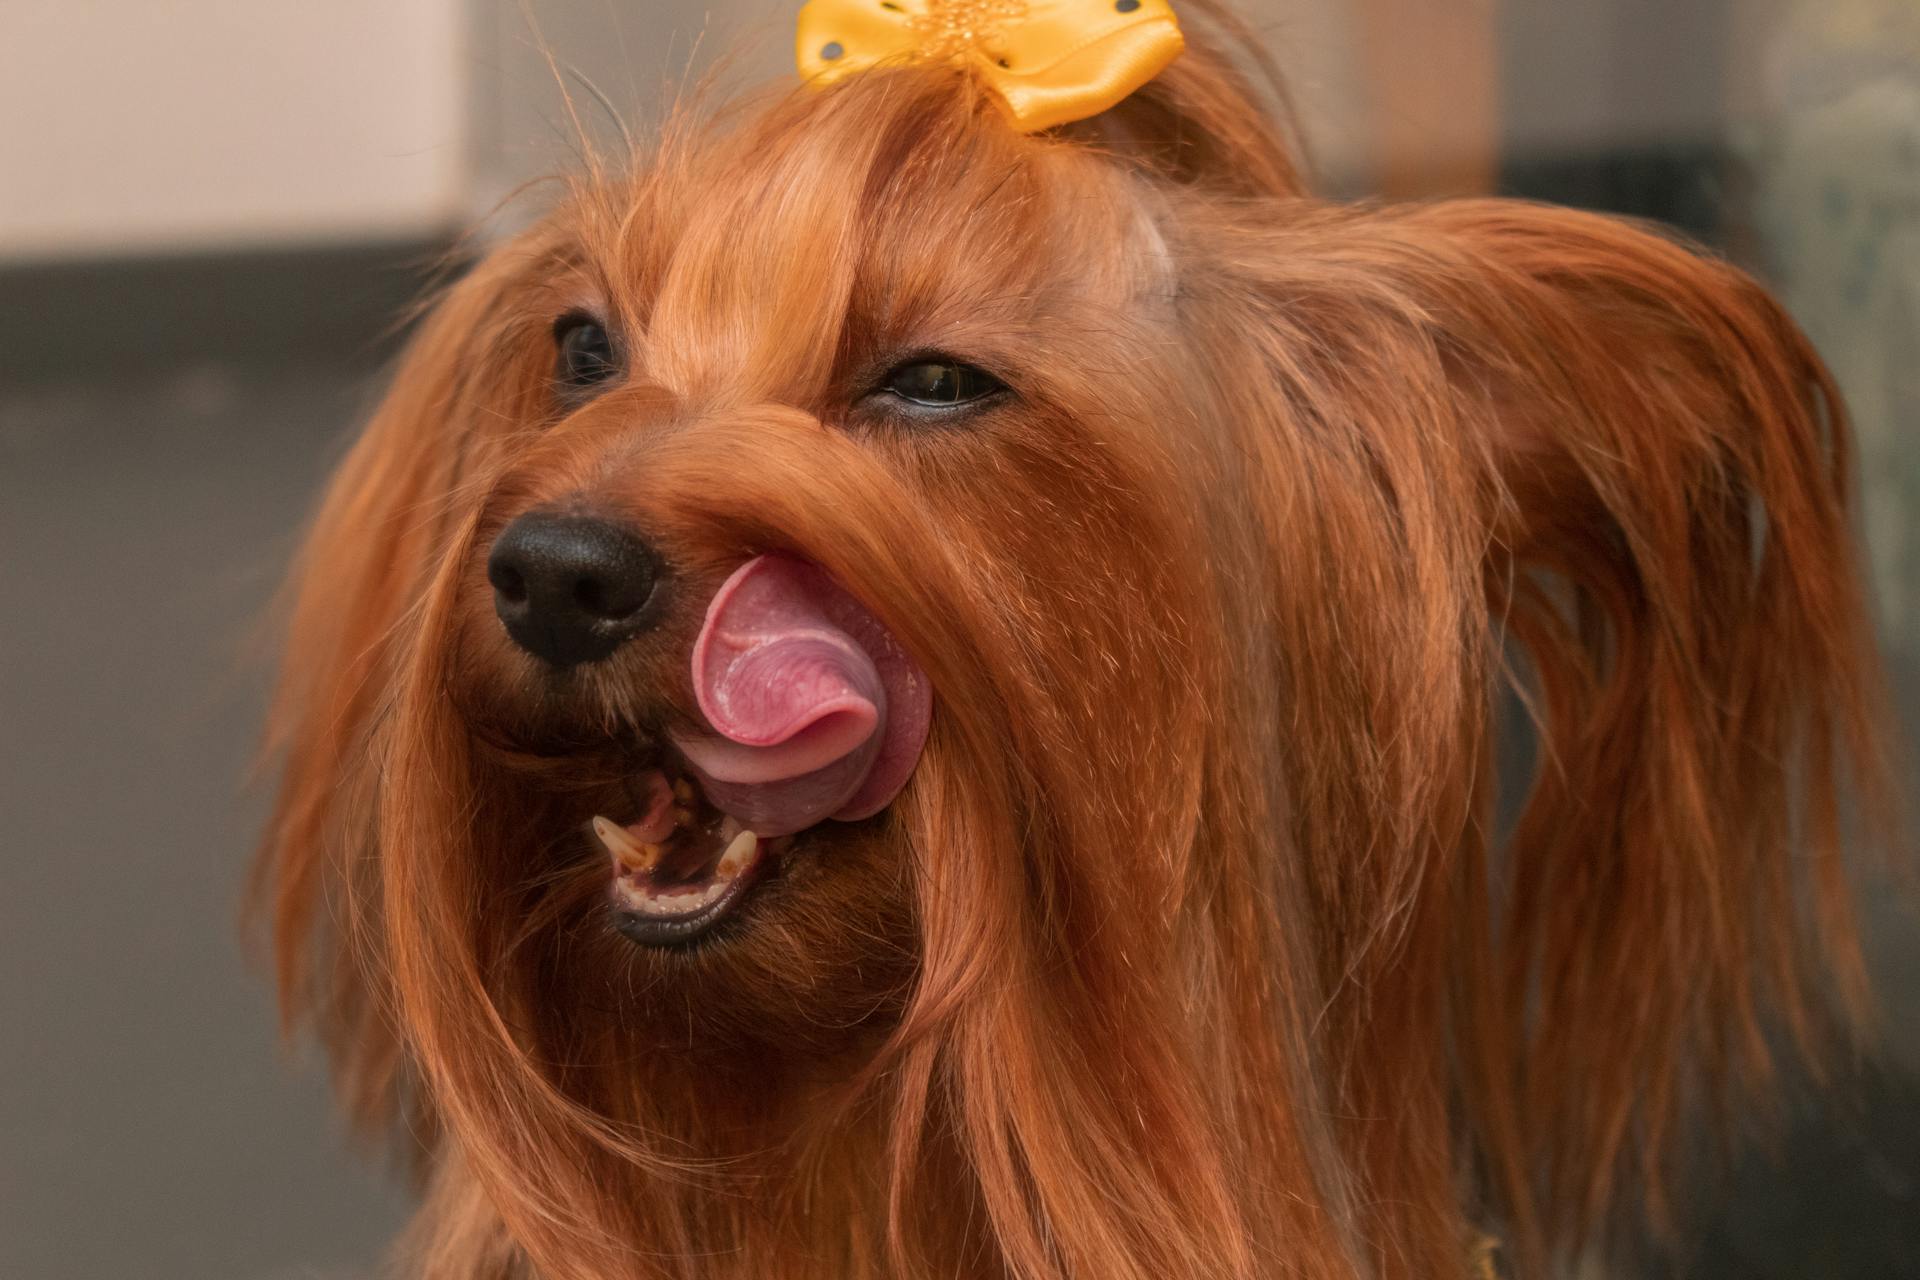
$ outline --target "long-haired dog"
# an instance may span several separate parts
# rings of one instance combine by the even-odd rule
[[[1178,62],[1103,114],[1036,134],[1016,131],[970,77],[935,65],[876,70],[697,123],[676,119],[630,171],[594,165],[546,220],[490,253],[427,314],[380,409],[335,478],[301,562],[275,733],[286,763],[262,866],[285,1000],[325,1035],[354,1114],[415,1139],[424,1189],[401,1269],[425,1277],[1075,1277],[1081,1280],[1470,1276],[1487,1235],[1512,1273],[1547,1274],[1636,1218],[1669,1221],[1682,1158],[1863,1006],[1841,849],[1882,784],[1873,657],[1848,526],[1848,441],[1830,377],[1791,322],[1752,279],[1649,231],[1597,216],[1501,200],[1348,208],[1307,194],[1278,112],[1222,55],[1217,14]]]

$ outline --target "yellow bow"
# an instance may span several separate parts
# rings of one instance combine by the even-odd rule
[[[948,61],[970,68],[998,99],[1016,128],[1029,133],[1088,117],[1110,108],[1156,75],[1181,52],[1184,42],[1168,0],[807,0],[798,19],[797,58],[801,75],[821,86],[881,63]]]

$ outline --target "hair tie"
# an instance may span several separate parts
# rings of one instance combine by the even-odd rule
[[[881,63],[946,62],[969,68],[988,89],[1018,130],[1032,132],[1092,116],[1115,105],[1163,70],[1184,48],[1184,40],[1168,0],[809,0],[799,12],[796,49],[799,72],[811,83],[822,86]]]

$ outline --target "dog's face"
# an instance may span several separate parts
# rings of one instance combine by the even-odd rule
[[[1018,135],[955,74],[904,68],[782,98],[727,128],[677,129],[630,173],[592,172],[539,226],[492,252],[427,315],[384,405],[339,474],[308,545],[277,721],[288,764],[267,853],[285,991],[320,1016],[364,1116],[416,1103],[435,1173],[421,1238],[435,1274],[659,1275],[738,1274],[1080,1276],[1451,1275],[1465,1267],[1470,1169],[1530,1260],[1545,1259],[1666,1167],[1623,1134],[1675,1132],[1693,1067],[1769,1066],[1755,1011],[1764,992],[1807,1022],[1823,946],[1845,947],[1832,818],[1839,758],[1871,755],[1862,634],[1819,364],[1769,301],[1734,271],[1603,219],[1495,202],[1353,211],[1303,197],[1276,128],[1223,60],[1198,50],[1085,127]],[[1548,760],[1495,859],[1490,706],[1505,652],[1522,654]],[[1819,946],[1798,929],[1782,839],[1808,822],[1823,894]]]
[[[923,950],[917,900],[930,881],[902,808],[918,802],[910,775],[968,749],[1107,806],[1114,866],[1138,859],[1178,760],[1191,753],[1189,645],[1209,431],[1173,289],[1174,264],[1137,178],[1087,152],[977,127],[938,86],[918,107],[885,93],[886,128],[855,100],[799,101],[738,136],[587,189],[479,271],[486,296],[466,315],[459,405],[433,422],[454,477],[412,658],[435,671],[488,838],[461,847],[486,916],[552,932],[557,993],[704,1051],[766,1045],[843,1052],[861,1027],[897,1019]],[[1002,862],[934,874],[1000,878],[1018,896],[1033,871],[1009,848]]]

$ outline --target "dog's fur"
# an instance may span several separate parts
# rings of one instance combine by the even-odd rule
[[[1065,1277],[1098,1280],[1466,1276],[1478,1233],[1499,1235],[1508,1269],[1542,1275],[1644,1206],[1658,1225],[1703,1111],[1731,1115],[1862,1007],[1841,853],[1854,788],[1878,786],[1875,673],[1847,521],[1847,435],[1831,381],[1807,342],[1754,281],[1642,227],[1559,209],[1493,200],[1350,208],[1308,196],[1276,115],[1199,30],[1238,30],[1189,3],[1191,50],[1154,83],[1092,122],[1024,137],[955,72],[906,68],[783,93],[705,125],[677,117],[629,176],[594,164],[551,217],[484,258],[427,315],[380,410],[336,477],[301,563],[274,736],[286,763],[261,878],[290,1017],[324,1033],[354,1114],[417,1139],[425,1198],[398,1265],[422,1277]],[[680,952],[638,948],[606,925],[607,858],[584,835],[658,734],[694,715],[686,658],[706,597],[747,556],[777,548],[820,563],[892,628],[936,689],[932,736],[906,792],[875,820],[815,828],[725,934]],[[572,678],[542,675],[496,622],[482,566],[493,534],[526,508],[579,493],[648,533],[678,575],[667,625]],[[1011,396],[944,426],[902,422],[861,398],[881,370],[929,348],[955,353],[1005,379]],[[586,304],[625,336],[627,376],[583,407],[555,399],[553,319]],[[1497,796],[1499,772],[1530,775],[1524,796]]]

